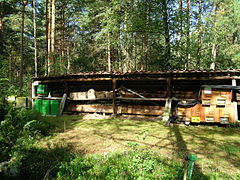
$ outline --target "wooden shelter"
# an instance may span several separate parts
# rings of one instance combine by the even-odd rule
[[[223,105],[214,107],[218,103],[220,104],[225,102],[224,108],[230,109],[229,122],[236,122],[238,119],[238,87],[240,84],[240,70],[223,70],[219,71],[160,71],[152,72],[146,71],[122,73],[104,72],[81,73],[68,75],[58,76],[38,77],[33,79],[33,99],[37,99],[35,86],[38,84],[43,84],[47,85],[51,93],[51,98],[57,98],[62,97],[65,92],[68,98],[65,111],[78,112],[91,112],[121,114],[152,115],[168,117],[179,102],[190,102],[195,100],[199,101],[198,105],[193,107],[178,107],[178,112],[175,114],[180,116],[180,119],[187,121],[193,117],[200,117],[200,122],[207,122],[206,118],[209,118],[209,123],[212,116],[211,113],[216,114],[216,111],[220,112]],[[216,122],[220,122],[218,118],[226,116],[218,115]],[[211,92],[211,97],[204,92]],[[228,86],[228,89],[221,88],[224,86]],[[199,121],[197,118],[191,120]]]

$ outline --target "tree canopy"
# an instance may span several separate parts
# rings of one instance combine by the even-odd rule
[[[0,0],[0,71],[1,77],[9,78],[11,82],[22,85],[29,77],[43,75],[57,75],[71,73],[91,71],[118,71],[122,72],[143,70],[202,69],[219,69],[240,68],[240,32],[240,2],[236,0],[152,0],[100,0],[96,1],[86,0]]]

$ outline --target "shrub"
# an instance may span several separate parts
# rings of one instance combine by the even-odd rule
[[[48,130],[51,125],[49,123],[43,122],[39,120],[40,115],[37,113],[31,110],[23,108],[21,109],[9,106],[9,110],[5,116],[5,119],[0,122],[0,156],[1,162],[4,162],[4,164],[7,164],[7,168],[11,169],[15,169],[19,170],[20,165],[21,167],[22,160],[28,157],[28,152],[33,148],[35,148],[36,140],[41,136],[48,134]],[[1,172],[1,166],[0,168],[0,174]]]

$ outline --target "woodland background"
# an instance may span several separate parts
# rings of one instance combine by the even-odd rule
[[[219,69],[240,68],[240,31],[240,2],[236,0],[115,0],[10,0],[0,0],[0,77],[22,88],[33,76],[52,75],[92,71],[118,71],[122,72],[144,70],[164,70],[183,69],[187,70],[196,69]]]

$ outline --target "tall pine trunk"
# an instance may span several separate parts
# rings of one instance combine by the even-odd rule
[[[216,18],[217,14],[218,4],[215,5],[215,6],[213,18],[214,19],[213,32],[214,33],[213,37],[214,37],[212,41],[212,49],[211,58],[211,62],[210,69],[215,70],[216,66],[217,49],[216,41],[218,40],[216,38],[217,30]]]
[[[19,80],[20,85],[20,87],[19,85],[20,91],[21,91],[23,87],[23,73],[24,57],[24,30],[25,14],[25,8],[27,4],[27,1],[22,0],[22,5],[21,16],[22,14],[21,21],[21,40],[20,55],[21,53],[20,60],[20,82]]]
[[[3,21],[4,13],[3,12],[1,9],[0,13],[0,54],[3,54]],[[5,2],[0,2],[0,6],[1,8],[2,9],[2,5],[3,6]]]
[[[46,0],[45,5],[46,14],[45,15],[45,23],[46,21],[45,25],[45,29],[46,43],[45,61],[44,65],[45,63],[45,77],[48,73],[48,65],[49,53],[48,38],[49,40],[48,31],[49,31],[48,24],[49,24],[48,11],[49,11],[48,8],[49,4],[48,6],[49,1],[47,0]]]
[[[199,67],[200,66],[201,56],[202,40],[202,0],[199,0],[198,3],[198,24],[197,26],[198,40],[197,55],[196,53],[197,60],[196,67]]]
[[[185,69],[187,70],[189,69],[190,55],[190,27],[191,11],[191,0],[187,0],[187,12],[186,19],[187,17],[186,22],[187,20],[186,24],[187,22],[186,33],[186,56]]]
[[[163,17],[164,34],[165,42],[165,52],[166,64],[165,62],[166,68],[170,68],[170,64],[171,52],[170,39],[169,28],[168,15],[167,4],[167,0],[162,0]]]
[[[182,61],[182,40],[183,28],[182,30],[183,24],[183,0],[179,0],[178,19],[178,34],[177,38],[178,42],[177,47],[177,55],[179,58],[181,63]]]
[[[48,11],[45,13],[49,14],[47,16],[47,31],[46,37],[47,35],[47,74],[50,75],[51,69],[51,63],[50,59],[51,51],[51,2],[49,0],[45,0],[47,1],[47,7]]]
[[[55,63],[55,9],[56,11],[55,4],[55,0],[52,0],[52,6],[51,21],[51,63],[49,64],[54,65]],[[55,73],[55,69],[53,69],[54,72],[52,73]]]
[[[107,52],[108,66],[108,70],[110,73],[111,69],[111,43],[110,38],[110,34],[108,31],[107,37],[108,35],[107,40]]]
[[[35,71],[35,77],[39,76],[38,75],[38,68],[37,53],[37,38],[36,40],[37,36],[36,21],[36,0],[33,0],[32,4],[33,6],[33,17],[34,33],[34,61],[35,69],[34,67]]]

